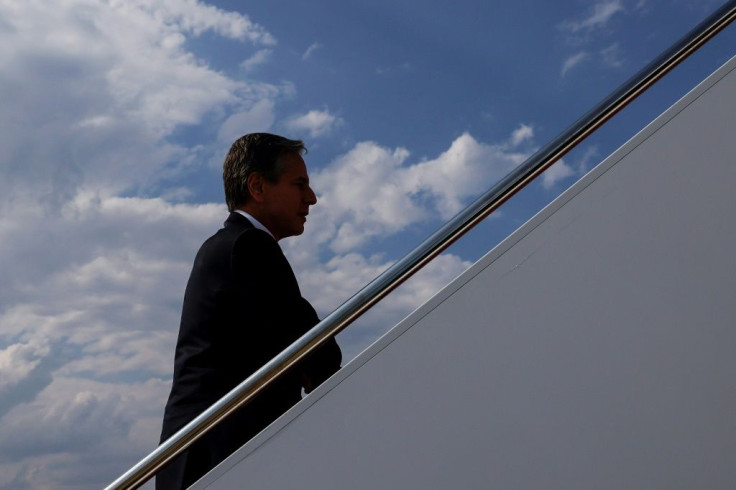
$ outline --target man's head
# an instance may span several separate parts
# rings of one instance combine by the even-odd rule
[[[236,209],[244,209],[265,225],[277,239],[302,233],[310,205],[316,204],[316,196],[310,187],[306,166],[300,154],[306,150],[302,141],[289,139],[268,133],[254,133],[243,136],[233,144],[225,160],[223,168],[223,178],[228,209],[232,212]]]
[[[247,183],[249,176],[255,172],[259,173],[263,178],[272,183],[277,181],[283,169],[283,161],[281,157],[287,153],[295,153],[300,155],[307,150],[301,140],[291,140],[280,136],[267,133],[252,133],[244,136],[235,141],[228,152],[223,167],[223,177],[226,202],[230,212],[243,206],[250,199]]]

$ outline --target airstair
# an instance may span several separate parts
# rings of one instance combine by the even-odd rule
[[[201,480],[194,489],[396,488],[413,489],[450,489],[690,488],[731,489],[736,481],[736,113],[736,61],[735,57],[347,366],[323,386]]]
[[[527,489],[732,488],[736,475],[736,206],[736,60],[735,56],[412,314],[192,487],[196,489],[397,488]],[[491,190],[467,210],[358,295],[223,400],[109,488],[129,488],[145,480],[158,465],[205,427],[257,392],[266,381],[359,314],[402,280],[404,271],[420,267],[474,220],[479,220],[506,199],[518,181],[533,178],[609,117],[605,112],[626,94],[642,91],[634,79],[539,153],[534,162]],[[721,8],[733,18],[736,1]]]

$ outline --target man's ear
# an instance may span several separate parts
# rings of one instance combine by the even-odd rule
[[[263,189],[264,179],[262,175],[257,172],[252,172],[248,177],[246,182],[249,194],[257,202],[262,202],[263,198]]]

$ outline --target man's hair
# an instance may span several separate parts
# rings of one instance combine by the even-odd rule
[[[223,177],[225,196],[228,209],[231,212],[245,204],[250,196],[247,185],[248,177],[255,172],[259,173],[263,178],[272,183],[277,182],[283,170],[280,160],[283,155],[289,153],[296,153],[301,154],[307,150],[302,140],[291,140],[277,135],[266,133],[250,133],[240,138],[233,143],[225,159],[223,167]]]

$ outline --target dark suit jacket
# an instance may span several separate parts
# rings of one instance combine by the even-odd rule
[[[173,383],[165,411],[161,442],[168,438],[284,349],[319,321],[316,312],[302,296],[292,269],[276,241],[268,234],[255,228],[245,217],[237,213],[231,213],[222,229],[204,243],[197,254],[186,290],[175,356]],[[217,426],[160,472],[157,478],[157,489],[186,488],[301,399],[302,380],[305,375],[316,386],[340,368],[341,354],[336,342],[331,340],[228,419]]]

